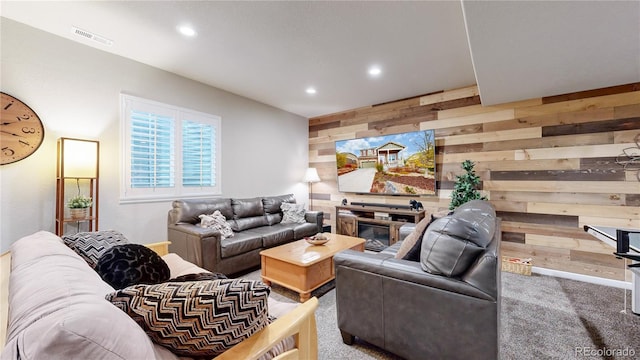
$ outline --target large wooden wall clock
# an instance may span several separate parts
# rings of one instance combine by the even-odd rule
[[[35,152],[43,142],[44,136],[44,127],[38,115],[28,106],[17,98],[0,91],[1,97],[0,120],[0,165],[10,164],[21,160],[29,156]]]

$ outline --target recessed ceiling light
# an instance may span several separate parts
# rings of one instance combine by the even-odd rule
[[[312,87],[309,87],[305,90],[307,94],[315,94],[317,93],[316,89]]]
[[[382,72],[380,67],[376,66],[371,66],[368,71],[369,75],[374,76],[379,76],[381,73]]]
[[[177,29],[182,35],[189,37],[195,37],[197,34],[195,30],[191,27],[186,25],[181,25],[183,26],[178,26]]]

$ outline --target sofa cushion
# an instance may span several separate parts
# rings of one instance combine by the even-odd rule
[[[235,219],[229,222],[233,231],[238,232],[244,231],[244,230],[256,228],[268,225],[268,222],[265,216],[262,215],[258,216]]]
[[[133,318],[155,342],[168,348],[178,355],[194,357],[207,356],[217,356],[268,325],[268,303],[269,287],[258,281],[239,279],[224,279],[220,280],[185,282],[179,283],[171,282],[154,285],[135,285],[107,295],[106,299],[110,301]]]
[[[436,220],[429,226],[423,236],[420,260],[422,269],[430,273],[452,277],[460,277],[472,265],[490,242],[495,232],[495,211],[489,202],[481,200],[473,200],[464,204],[455,210],[453,214]]]
[[[234,237],[225,239],[221,241],[221,257],[226,258],[246,253],[252,250],[258,249],[262,247],[262,234],[253,230],[248,230],[236,233]]]
[[[211,214],[218,210],[227,219],[233,219],[233,212],[231,204],[231,199],[227,198],[222,198],[220,199],[208,199],[186,200],[179,200],[173,201],[171,210],[169,213],[169,222],[172,224],[185,223],[196,224],[200,222],[199,215],[204,214]]]
[[[306,222],[305,215],[306,211],[303,204],[282,203],[281,208],[283,212],[283,216],[282,223],[302,223]]]
[[[246,199],[233,199],[231,200],[233,211],[233,219],[238,219],[250,217],[263,216],[264,214],[264,210],[262,200],[261,198],[250,198]]]
[[[318,227],[316,223],[304,222],[306,223],[281,223],[275,226],[283,226],[281,227],[292,229],[294,234],[294,239],[301,239],[304,237],[316,235],[319,231]]]
[[[291,194],[286,194],[288,195],[274,196],[270,197],[266,197],[262,199],[264,210],[265,213],[270,214],[274,214],[281,213],[281,203],[296,203],[295,197]]]
[[[262,239],[262,247],[267,248],[276,246],[292,241],[294,238],[294,232],[292,228],[285,225],[288,224],[277,224],[270,226],[266,226],[259,228],[253,229],[252,232],[256,233],[261,235]]]
[[[170,276],[170,271],[167,265],[162,258],[153,251],[145,246],[137,244],[127,244],[115,246],[108,250],[99,260],[96,269],[102,279],[116,289],[121,289],[134,284],[154,284],[169,280]]]
[[[12,244],[12,270],[10,278],[8,343],[2,354],[2,358],[11,351],[20,355],[21,359],[53,359],[53,354],[60,359],[150,359],[155,357],[153,344],[143,330],[128,316],[104,299],[105,295],[114,291],[81,257],[65,245],[60,238],[49,232],[41,231],[18,240]]]
[[[101,256],[109,249],[116,245],[129,244],[128,240],[124,235],[117,231],[111,230],[104,230],[106,231],[84,232],[80,232],[75,234],[63,236],[62,239],[66,245],[78,254],[94,269]]]

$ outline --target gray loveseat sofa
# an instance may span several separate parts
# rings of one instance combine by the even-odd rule
[[[499,246],[501,239],[500,220],[489,202],[474,200],[459,207],[453,214],[433,221],[423,234],[418,262],[395,257],[402,243],[397,243],[379,253],[363,253],[347,250],[334,256],[336,275],[336,296],[338,325],[345,343],[351,344],[354,336],[408,359],[499,359],[500,309],[500,267]]]
[[[296,201],[292,193],[287,195],[239,199],[235,198],[223,198],[174,201],[168,215],[168,229],[169,251],[177,254],[189,262],[213,272],[219,272],[229,275],[260,265],[259,251],[310,236],[322,231],[323,213],[319,211],[306,211],[304,223],[282,223],[283,215],[281,208],[282,203],[295,203]],[[222,239],[220,231],[200,226],[200,216],[212,214],[218,209],[231,226],[234,236]]]

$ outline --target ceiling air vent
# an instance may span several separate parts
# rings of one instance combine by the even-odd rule
[[[99,35],[90,32],[76,27],[72,27],[72,33],[85,38],[98,42],[105,45],[110,46],[113,44],[113,41],[109,39]]]

